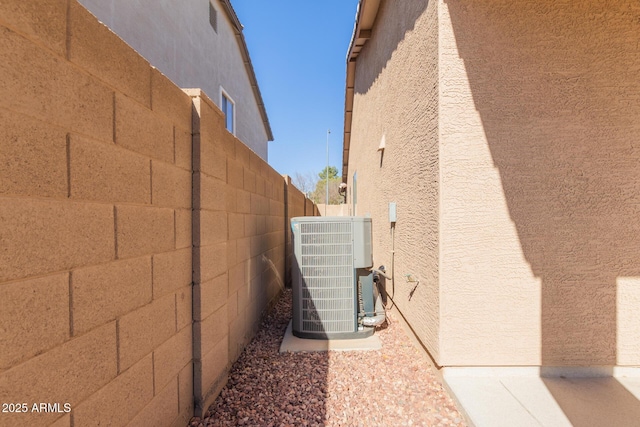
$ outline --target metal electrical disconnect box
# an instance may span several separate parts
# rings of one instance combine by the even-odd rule
[[[392,223],[398,222],[397,221],[397,215],[396,206],[396,202],[390,202],[389,205],[389,222]]]

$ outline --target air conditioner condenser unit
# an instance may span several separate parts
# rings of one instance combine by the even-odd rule
[[[325,339],[339,339],[362,338],[372,335],[374,331],[374,326],[384,321],[384,313],[376,287],[374,286],[372,269],[372,225],[371,218],[359,217],[296,217],[291,219],[294,257],[292,263],[292,278],[293,312],[292,331],[295,336],[302,338]]]

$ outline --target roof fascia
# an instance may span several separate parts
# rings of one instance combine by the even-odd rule
[[[356,65],[356,60],[359,54],[366,43],[371,37],[377,14],[381,0],[359,0],[355,20],[354,28],[346,58],[346,74],[344,120],[343,149],[343,160],[342,181],[346,183],[348,176],[348,166],[350,142],[352,118]]]

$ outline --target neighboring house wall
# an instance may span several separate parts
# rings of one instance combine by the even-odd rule
[[[83,5],[179,87],[200,87],[219,108],[221,86],[236,103],[236,136],[261,157],[267,161],[268,141],[272,139],[270,129],[264,123],[257,100],[241,52],[241,47],[236,37],[233,24],[219,0],[210,1],[217,13],[217,33],[209,22],[209,0],[176,1],[172,0],[79,0]]]
[[[422,11],[418,1],[400,5],[383,0],[370,38],[357,59],[353,120],[349,157],[349,193],[353,193],[352,176],[357,171],[357,214],[371,214],[374,220],[376,262],[389,263],[391,239],[387,217],[387,202],[398,202],[395,249],[395,303],[439,365],[637,365],[640,361],[640,316],[634,308],[640,300],[640,263],[637,256],[640,228],[637,218],[640,201],[640,152],[635,146],[639,136],[640,104],[639,56],[640,12],[633,1],[597,2],[430,1]],[[387,140],[383,159],[376,150],[383,134]],[[414,274],[420,281],[410,298],[415,283],[407,283],[404,274]],[[436,32],[437,40],[431,49],[421,48]]]
[[[16,0],[0,2],[0,89],[0,269],[0,402],[29,404],[28,413],[1,413],[0,425],[99,425],[185,426],[194,413],[201,415],[226,381],[229,368],[258,327],[260,315],[279,292],[285,272],[285,180],[223,127],[223,115],[200,90],[182,91],[74,1],[27,2]],[[31,404],[40,402],[70,406],[71,412],[31,412]],[[294,201],[290,211],[304,211],[309,199]]]

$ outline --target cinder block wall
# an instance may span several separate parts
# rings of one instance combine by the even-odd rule
[[[315,206],[312,201],[306,198],[304,194],[291,183],[291,178],[285,175],[287,204],[286,205],[286,212],[288,220],[285,225],[286,248],[285,277],[285,282],[287,287],[291,287],[291,264],[293,255],[292,238],[292,233],[289,220],[292,218],[300,216],[317,216],[311,212],[307,214],[307,202],[308,202]]]
[[[199,403],[211,401],[225,380],[227,371],[257,327],[259,316],[279,292],[285,257],[284,179],[223,128],[221,114],[201,93],[184,93],[73,0],[30,2],[13,0],[0,3],[0,166],[0,402],[28,404],[28,413],[0,413],[0,426],[41,425],[185,425]],[[61,412],[33,413],[32,404],[56,404]],[[192,157],[192,133],[196,144]],[[72,411],[64,412],[66,402]]]
[[[314,204],[312,200],[308,199],[306,199],[305,204],[305,216],[319,216],[320,214],[319,209],[316,204]]]
[[[191,284],[191,99],[74,1],[39,2],[8,1],[0,4],[1,97],[0,102],[0,335],[0,402],[71,404],[74,413],[0,414],[0,425],[70,425],[86,425],[91,423],[159,425],[187,419],[192,415]]]
[[[193,214],[194,258],[194,339],[195,395],[198,414],[207,409],[226,382],[229,365],[235,361],[258,328],[260,315],[284,286],[285,256],[285,180],[256,154],[225,130],[223,114],[201,90],[190,90],[194,105],[194,210]],[[304,206],[304,197],[290,208],[295,211]]]
[[[321,216],[348,216],[351,210],[351,206],[347,204],[332,205],[328,205],[320,203],[316,206]]]

